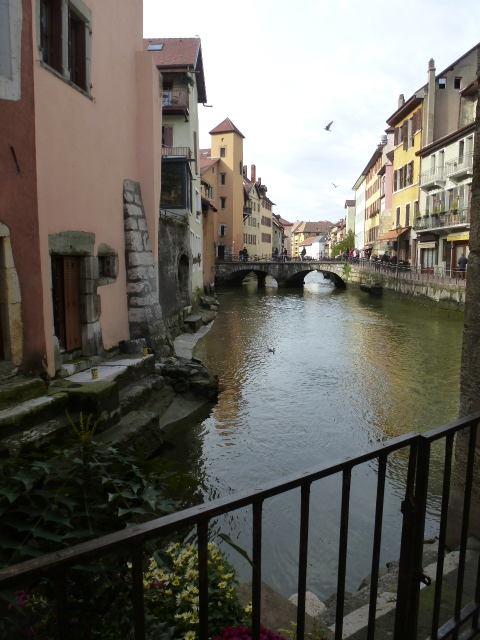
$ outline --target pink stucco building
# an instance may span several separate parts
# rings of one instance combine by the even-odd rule
[[[149,53],[143,51],[142,22],[142,0],[7,0],[2,9],[0,37],[8,46],[0,48],[0,339],[0,359],[10,360],[26,372],[38,372],[44,365],[53,374],[64,354],[98,355],[131,337],[130,295],[142,286],[126,278],[128,269],[150,269],[150,282],[154,283],[158,256],[158,207],[160,203],[162,122],[161,77]],[[148,252],[150,262],[127,251],[140,241]]]

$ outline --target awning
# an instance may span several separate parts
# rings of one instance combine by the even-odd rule
[[[463,233],[458,232],[460,233],[453,233],[448,235],[446,239],[448,241],[454,242],[455,241],[469,241],[469,233],[461,232]]]
[[[390,231],[385,234],[384,234],[377,239],[377,242],[388,241],[395,240],[406,232],[409,231],[409,227],[405,228],[403,228],[398,234],[395,229]]]

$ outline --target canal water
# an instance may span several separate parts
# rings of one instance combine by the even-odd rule
[[[202,484],[202,497],[207,500],[251,489],[301,470],[355,456],[375,444],[412,431],[423,432],[456,419],[458,413],[459,379],[463,315],[383,297],[370,297],[362,292],[335,289],[320,273],[308,275],[303,290],[278,290],[274,285],[258,290],[255,282],[238,288],[219,290],[220,311],[211,330],[197,346],[194,354],[220,379],[220,397],[207,419],[179,430],[169,456],[195,475]],[[341,477],[335,477],[312,485],[307,588],[324,601],[336,591],[341,491]],[[297,592],[300,493],[295,491],[264,502],[262,580],[287,597]],[[370,572],[376,487],[376,464],[370,463],[355,469],[352,478],[347,576],[347,590],[356,591],[363,578]],[[385,499],[381,565],[399,557],[401,522],[400,503],[403,497],[407,454],[399,453],[389,459]],[[251,510],[240,510],[214,523],[214,533],[226,533],[238,545],[251,554]],[[435,448],[430,477],[426,538],[437,533],[443,451]],[[245,559],[224,546],[242,581],[251,578],[251,570]]]

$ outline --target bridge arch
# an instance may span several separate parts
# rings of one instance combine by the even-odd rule
[[[267,274],[275,279],[279,288],[290,287],[302,287],[306,276],[313,271],[318,271],[331,280],[337,288],[345,288],[347,276],[344,272],[344,263],[330,262],[323,263],[307,262],[251,262],[247,263],[235,262],[217,262],[215,269],[216,285],[240,286],[247,274],[253,273],[258,277],[259,286],[264,286]]]

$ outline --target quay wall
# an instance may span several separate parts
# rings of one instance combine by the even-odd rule
[[[352,267],[348,274],[344,274],[342,278],[348,286],[360,287],[362,285],[379,285],[382,289],[382,295],[389,295],[423,304],[429,304],[441,309],[463,312],[465,307],[465,289],[463,285],[440,282],[430,279],[421,280],[407,277],[403,275],[401,277],[368,271]]]

